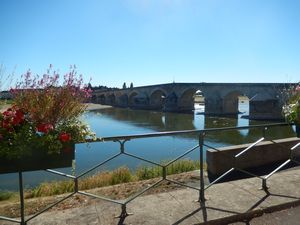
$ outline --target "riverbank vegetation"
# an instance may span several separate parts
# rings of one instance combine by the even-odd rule
[[[6,110],[6,109],[10,107],[13,102],[12,100],[0,99],[0,112],[2,112]]]
[[[150,179],[160,177],[162,176],[162,168],[158,166],[151,167],[147,167],[143,166],[138,168],[134,172],[130,171],[128,167],[122,167],[112,171],[108,171],[100,172],[94,175],[80,179],[78,184],[80,190],[85,190],[125,183],[147,180]],[[45,182],[36,187],[32,189],[27,189],[25,192],[25,199],[49,196],[58,195],[71,192],[74,190],[74,182],[71,180],[65,180],[62,181]],[[167,174],[170,175],[174,174],[178,174],[199,169],[200,167],[199,161],[185,159],[185,160],[176,161],[167,167]],[[0,192],[0,201],[14,201],[18,199],[18,192]]]
[[[0,106],[3,105],[11,105],[13,102],[13,100],[11,99],[0,99]]]

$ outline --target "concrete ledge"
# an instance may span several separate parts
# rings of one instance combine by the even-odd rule
[[[232,167],[244,169],[256,168],[284,161],[290,158],[290,148],[300,141],[300,138],[288,138],[284,139],[273,140],[275,143],[268,141],[264,141],[259,143],[251,149],[240,156],[236,159],[234,156],[245,149],[253,143],[219,148],[217,150],[213,149],[208,149],[206,153],[206,158],[208,174],[212,177],[221,175]],[[293,152],[293,157],[300,157],[300,150]]]

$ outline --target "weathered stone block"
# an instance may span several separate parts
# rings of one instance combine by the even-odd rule
[[[291,153],[290,148],[300,141],[300,138],[288,138],[284,139],[273,140],[275,143],[268,141],[264,141],[259,143],[243,154],[235,159],[235,155],[247,148],[250,144],[237,145],[233,146],[218,148],[218,151],[214,149],[208,149],[206,155],[207,169],[209,174],[213,176],[217,176],[222,174],[228,170],[233,167],[238,168],[245,169],[259,167],[278,162],[284,161],[290,158]],[[300,157],[300,147],[293,152],[293,157]]]

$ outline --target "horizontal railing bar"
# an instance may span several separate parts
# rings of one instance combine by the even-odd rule
[[[194,187],[180,182],[170,179],[166,178],[165,180],[176,184],[180,186],[182,186],[193,189],[199,191],[200,191],[200,188]]]
[[[57,205],[62,202],[71,197],[76,193],[74,192],[72,193],[58,201],[45,208],[37,213],[30,217],[26,220],[26,223],[39,215],[47,211],[51,208]]]
[[[264,179],[268,179],[270,177],[279,170],[290,162],[291,162],[291,159],[289,159],[282,164],[269,174],[268,175],[264,177]]]
[[[21,221],[16,219],[11,218],[2,216],[0,216],[0,220],[3,220],[17,223],[21,223]]]
[[[160,179],[160,180],[156,182],[150,186],[140,192],[139,192],[131,197],[125,200],[124,204],[127,204],[132,201],[136,198],[148,191],[150,189],[156,186],[161,183],[164,179]]]
[[[111,199],[104,197],[89,193],[81,191],[76,192],[78,193],[86,196],[92,197],[106,201],[122,205],[124,204],[123,202]]]
[[[166,166],[168,166],[178,160],[190,153],[194,151],[195,150],[201,146],[198,145],[190,149],[181,155],[172,160],[165,165]]]
[[[186,134],[193,134],[199,133],[199,130],[184,130],[182,131],[173,131],[159,132],[142,134],[128,135],[122,136],[104,137],[95,139],[97,140],[90,139],[86,139],[87,142],[99,142],[111,141],[126,140],[142,138],[147,138],[165,136],[177,135]]]
[[[263,136],[262,138],[261,138],[249,146],[245,149],[239,153],[235,155],[235,158],[237,158],[246,152],[259,143],[265,139]]]
[[[86,171],[77,176],[77,178],[79,178],[85,175],[95,169],[110,161],[115,158],[122,154],[123,153],[119,153],[115,155],[100,163]]]
[[[163,136],[169,136],[187,134],[198,134],[202,132],[206,133],[207,132],[224,131],[231,130],[252,129],[266,127],[287,126],[293,125],[294,124],[282,123],[272,123],[274,124],[269,124],[253,125],[249,126],[231,127],[211,128],[204,129],[198,130],[189,130],[175,131],[171,131],[159,132],[142,134],[128,135],[122,136],[104,137],[93,139],[86,139],[86,142],[100,142],[111,141],[126,140],[142,138],[158,137]]]

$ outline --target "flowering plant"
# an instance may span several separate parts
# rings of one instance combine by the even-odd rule
[[[12,107],[0,114],[0,157],[7,158],[20,158],[25,155],[34,154],[31,149],[38,149],[48,154],[58,154],[62,151],[69,151],[70,143],[75,143],[84,142],[87,137],[93,138],[94,134],[90,131],[89,127],[79,119],[85,109],[85,105],[83,104],[90,95],[90,91],[87,86],[83,84],[82,77],[78,78],[75,66],[63,77],[63,81],[61,85],[59,83],[60,75],[50,67],[41,78],[37,75],[33,76],[30,70],[22,76],[23,80],[17,84],[15,88],[11,89],[14,103]]]
[[[286,99],[283,107],[283,113],[288,122],[294,122],[295,124],[300,126],[300,83],[299,83],[295,85],[294,85],[287,89],[286,93],[285,98]]]

